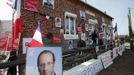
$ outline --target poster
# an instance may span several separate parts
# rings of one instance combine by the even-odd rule
[[[84,10],[80,10],[80,17],[81,19],[85,19],[86,17],[85,11]]]
[[[82,33],[82,27],[77,27],[77,29],[78,33]]]
[[[29,47],[27,52],[26,63],[26,75],[49,75],[47,74],[52,75],[62,75],[62,56],[61,47]]]
[[[56,17],[55,20],[55,26],[57,27],[61,27],[61,18],[60,17]]]
[[[42,4],[44,7],[53,8],[54,10],[54,1],[56,0],[43,0]]]
[[[61,43],[62,42],[61,37],[60,35],[56,35],[58,36],[53,36],[53,43],[57,44],[55,43]]]
[[[26,9],[32,11],[37,11],[38,9],[38,0],[24,0],[24,9]]]

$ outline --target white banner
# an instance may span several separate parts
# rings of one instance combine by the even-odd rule
[[[103,66],[100,60],[99,60],[92,59],[88,61],[83,63],[82,64],[75,67],[67,71],[65,71],[64,70],[63,75],[95,75],[103,69]]]
[[[112,51],[110,50],[106,52],[98,56],[98,57],[102,62],[105,69],[111,65],[113,63],[111,55]]]
[[[113,50],[113,60],[118,56],[118,52],[116,48],[113,48],[112,52]]]

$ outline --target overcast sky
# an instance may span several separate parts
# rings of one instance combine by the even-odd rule
[[[128,34],[128,16],[127,18],[128,12],[128,8],[131,8],[132,21],[133,23],[132,22],[133,29],[134,31],[134,0],[87,0],[88,3],[94,7],[102,11],[106,11],[107,14],[114,18],[113,23],[113,25],[114,27],[116,22],[118,26],[118,32],[121,36],[122,35]]]

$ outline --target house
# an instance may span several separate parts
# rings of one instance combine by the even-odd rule
[[[28,2],[22,2],[22,6],[25,6],[23,7],[22,8],[21,13],[23,20],[23,38],[30,38],[32,37],[35,30],[36,29],[38,20],[40,20],[41,24],[41,31],[43,38],[43,42],[44,42],[46,46],[61,46],[65,49],[69,49],[76,48],[78,43],[78,41],[80,38],[86,42],[87,45],[90,39],[91,40],[92,35],[91,35],[95,29],[97,32],[97,38],[101,38],[101,39],[103,42],[103,44],[106,44],[108,40],[111,40],[113,35],[112,24],[112,22],[113,18],[105,13],[94,7],[88,4],[81,0],[51,0],[51,4],[47,4],[47,0],[38,0],[33,2],[33,7],[31,2],[31,8],[29,5],[28,7]],[[30,2],[29,3],[30,5]]]

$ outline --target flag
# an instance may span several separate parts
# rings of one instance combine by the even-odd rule
[[[117,41],[119,38],[117,30],[117,22],[114,28],[114,33],[113,40]]]
[[[16,0],[6,0],[6,4],[12,8],[14,9],[15,8],[15,4]]]
[[[20,11],[21,13],[21,0],[16,0],[17,2],[17,3],[15,6],[16,8],[14,14],[13,18],[14,16],[13,23],[13,32],[14,30],[13,36],[14,34],[14,39],[17,39],[19,37],[19,33],[23,32],[22,31],[22,19]]]
[[[114,28],[114,33],[117,32],[117,22],[116,25]]]
[[[12,32],[13,38],[12,36],[13,40],[12,43],[13,41],[13,47],[17,49],[18,49],[19,43],[19,38],[22,31],[22,19],[20,11],[21,13],[21,0],[15,0],[15,5],[13,17],[12,21],[13,23],[11,24],[13,24],[12,28]],[[16,43],[17,43],[17,44],[16,45]]]
[[[31,42],[26,45],[29,47],[43,47],[42,37],[40,27],[40,23],[39,23],[37,28],[34,34]]]

